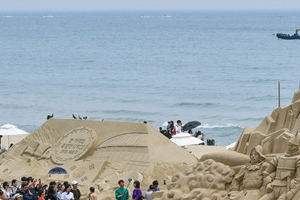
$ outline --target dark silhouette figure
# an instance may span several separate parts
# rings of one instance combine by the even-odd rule
[[[78,115],[78,119],[82,120],[83,119],[79,116],[81,115]]]
[[[50,115],[47,115],[47,120],[48,120],[54,117],[54,114]]]
[[[73,114],[72,113],[73,119],[77,119],[75,115]]]
[[[88,119],[87,118],[87,116],[83,117],[84,120]]]

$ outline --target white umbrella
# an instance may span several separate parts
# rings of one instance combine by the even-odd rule
[[[171,141],[180,146],[191,145],[195,145],[202,144],[205,142],[187,133],[180,133],[175,135],[174,135],[171,140]]]
[[[8,136],[8,146],[10,142],[9,140],[9,136],[12,135],[21,135],[28,134],[27,132],[20,129],[16,126],[11,124],[5,124],[0,127],[0,135],[3,136]]]

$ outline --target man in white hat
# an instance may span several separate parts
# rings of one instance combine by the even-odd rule
[[[78,188],[78,183],[75,179],[73,182],[72,180],[72,187],[71,192],[72,192],[74,196],[74,200],[80,200],[81,194],[79,189]]]
[[[298,131],[295,136],[290,139],[288,145],[288,149],[285,155],[280,156],[276,157],[270,161],[269,167],[265,170],[264,174],[266,178],[264,179],[269,182],[266,189],[267,193],[259,200],[272,200],[276,199],[281,200],[291,200],[300,189],[300,157],[299,140],[299,136]]]

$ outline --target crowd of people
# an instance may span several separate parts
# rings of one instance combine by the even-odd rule
[[[177,120],[177,122],[175,126],[173,121],[168,121],[168,124],[165,130],[162,129],[162,127],[159,127],[159,131],[165,136],[170,139],[175,135],[182,132],[183,128],[181,120]],[[205,135],[204,133],[200,131],[196,131],[194,132],[191,130],[189,130],[188,133],[193,136],[204,141],[205,137]]]
[[[150,185],[148,190],[144,193],[146,194],[144,196],[143,193],[140,188],[140,182],[136,180],[133,183],[134,190],[132,192],[132,196],[131,194],[132,200],[149,200],[153,192],[161,191],[160,190],[160,188],[158,186],[159,184],[157,180],[154,180],[152,184],[153,185]],[[125,188],[124,180],[119,180],[118,183],[119,187],[115,190],[115,196],[116,200],[127,200],[131,197],[127,188]]]
[[[78,182],[73,180],[71,184],[67,181],[61,183],[57,181],[52,181],[48,184],[44,184],[41,179],[35,179],[31,177],[21,177],[21,181],[20,185],[16,179],[11,180],[11,186],[7,181],[3,182],[2,187],[0,191],[0,199],[3,200],[80,200],[81,196],[81,192],[78,188]],[[95,188],[90,186],[89,197],[90,200],[97,200],[97,196],[95,192]]]

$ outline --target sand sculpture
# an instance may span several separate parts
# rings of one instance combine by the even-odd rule
[[[31,176],[37,178],[41,178],[47,182],[54,180],[65,180],[70,181],[77,180],[83,194],[83,199],[87,199],[88,187],[93,186],[97,188],[99,199],[113,199],[113,194],[119,179],[127,180],[129,178],[141,181],[145,188],[155,179],[162,181],[176,172],[185,169],[189,164],[194,164],[197,160],[193,155],[178,146],[162,135],[150,125],[142,123],[123,123],[99,121],[50,119],[39,128],[20,142],[16,144],[1,156],[0,175],[1,179],[10,181],[14,178],[19,179],[23,176]],[[61,167],[67,170],[68,174],[48,174],[49,170],[55,167]]]
[[[123,123],[82,120],[67,120],[51,119],[23,140],[1,155],[0,175],[1,179],[8,180],[26,175],[36,177],[42,177],[45,181],[56,180],[77,180],[84,194],[83,199],[87,199],[88,186],[95,186],[98,190],[99,199],[114,199],[113,195],[118,179],[132,178],[140,181],[145,189],[155,179],[171,181],[162,191],[153,193],[151,200],[183,199],[220,200],[224,199],[237,200],[255,199],[270,200],[282,199],[295,200],[300,199],[300,152],[299,148],[300,112],[300,90],[294,93],[292,103],[285,107],[275,109],[271,115],[266,117],[259,126],[252,128],[246,127],[241,134],[233,151],[213,153],[202,156],[199,161],[191,154],[178,146],[162,135],[150,125],[135,123]],[[69,173],[63,175],[48,175],[47,172],[52,168],[57,166],[65,168]]]
[[[209,153],[203,156],[197,164],[183,172],[175,174],[172,178],[172,182],[165,191],[155,193],[151,199],[160,199],[164,200],[171,199],[201,199],[212,200],[219,199],[242,200],[252,199],[271,200],[281,199],[294,200],[300,199],[300,160],[299,139],[300,121],[299,117],[300,113],[300,90],[295,93],[291,104],[281,109],[280,107],[273,111],[272,115],[266,117],[259,126],[252,128],[246,127],[241,134],[233,151],[231,152]],[[218,167],[206,167],[209,166],[222,166],[221,168],[229,173],[220,172],[224,179],[226,176],[226,182],[218,181],[218,185],[215,181],[215,177],[218,177]],[[210,187],[206,187],[206,179],[201,179],[207,175],[211,176],[210,180],[212,184]],[[250,162],[246,163],[244,155],[250,155]],[[221,183],[223,187],[218,187]],[[242,166],[240,164],[245,162]]]
[[[265,117],[259,126],[252,128],[246,127],[241,134],[234,149],[237,152],[249,155],[252,148],[257,145],[261,145],[266,155],[267,154],[273,154],[284,153],[288,146],[288,141],[300,128],[300,90],[295,92],[291,103],[284,108],[279,107],[273,111],[271,115]]]
[[[199,162],[186,170],[182,172],[179,172],[172,176],[171,183],[168,187],[166,191],[154,193],[151,198],[153,200],[163,199],[182,200],[187,200],[198,199],[207,200],[211,199],[222,200],[227,200],[227,196],[228,194],[226,190],[231,182],[233,177],[235,173],[230,167],[220,163],[215,162],[211,158],[203,162]]]

